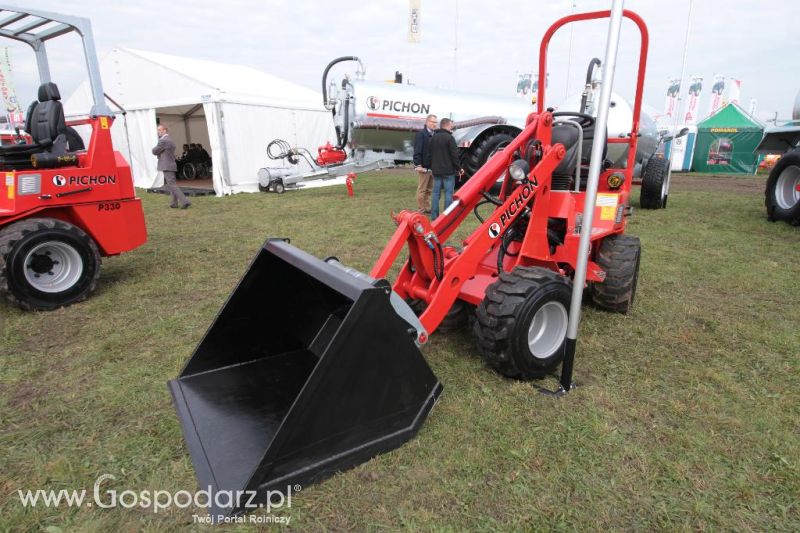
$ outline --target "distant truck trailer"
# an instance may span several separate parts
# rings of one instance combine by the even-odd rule
[[[295,166],[304,160],[310,168],[305,171],[287,166],[259,169],[259,188],[263,191],[283,192],[286,188],[301,187],[303,181],[332,178],[407,163],[413,160],[414,136],[423,128],[426,116],[433,113],[439,118],[451,118],[455,124],[453,135],[459,148],[464,182],[476,173],[493,154],[505,146],[521,132],[534,106],[528,98],[490,96],[397,83],[375,82],[364,79],[365,69],[357,56],[344,56],[331,61],[323,71],[322,86],[324,105],[332,113],[337,137],[335,143],[319,147],[315,156],[306,149],[293,146],[278,138],[268,145],[268,157],[274,160],[287,160]],[[655,122],[643,113],[640,118],[640,134],[635,161],[634,177],[638,180],[648,175],[647,164],[654,156],[660,140]],[[593,75],[601,62],[595,59],[590,63],[585,90],[565,100],[556,110],[596,115],[593,103],[599,94],[599,77]],[[642,206],[656,208],[665,207],[668,190],[666,162],[659,159],[650,166],[651,180],[643,180],[643,195],[647,188],[653,189]],[[633,109],[621,95],[614,94],[608,121],[608,138],[624,138],[630,131]],[[608,143],[606,158],[611,165],[618,167],[627,160],[627,143]],[[354,76],[346,75],[339,80],[329,80],[330,71],[335,65],[353,61],[359,65]]]

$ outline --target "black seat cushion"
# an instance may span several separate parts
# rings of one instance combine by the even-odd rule
[[[30,155],[43,152],[65,152],[67,148],[67,128],[60,93],[55,83],[49,82],[41,85],[38,91],[38,101],[31,104],[27,110],[25,129],[32,139],[33,144],[11,145],[3,146],[0,150],[0,166],[7,168],[22,168],[18,165],[30,165]]]
[[[61,100],[60,92],[56,84],[51,82],[48,82],[41,85],[38,90],[38,102],[57,101]]]
[[[563,144],[567,152],[564,158],[553,172],[554,175],[561,176],[570,176],[574,177],[575,173],[576,164],[578,164],[577,157],[578,132],[576,128],[569,125],[557,124],[552,127],[552,142]],[[593,123],[590,127],[583,128],[583,141],[581,149],[581,165],[588,165],[591,157],[591,152],[594,139],[595,128]],[[607,153],[607,139],[603,139],[603,159],[605,160]]]
[[[38,103],[38,99],[30,104],[26,113],[26,117],[24,125],[24,129],[26,132],[30,132],[32,127],[33,117],[37,106],[39,102]]]
[[[58,136],[66,134],[66,125],[63,107],[60,101],[56,100],[48,100],[38,104],[35,109],[32,124],[32,130],[29,132],[34,142],[45,148],[49,148],[55,141]]]
[[[578,130],[573,126],[562,124],[557,124],[553,126],[551,139],[553,144],[559,143],[563,145],[567,153],[553,172],[554,175],[574,175],[577,160]]]

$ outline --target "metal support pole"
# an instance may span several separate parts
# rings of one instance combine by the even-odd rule
[[[675,112],[673,119],[673,125],[672,138],[670,146],[669,162],[668,171],[666,179],[666,190],[668,195],[675,152],[675,141],[677,136],[679,120],[683,100],[681,95],[684,87],[684,80],[691,23],[692,7],[692,0],[689,0],[689,8],[687,18],[687,24],[685,36],[679,88]]]
[[[105,104],[104,94],[97,55],[90,23],[87,22],[79,28],[85,55],[90,86],[94,101],[94,105],[90,111],[90,115],[94,117],[101,116],[113,116],[113,111]]]
[[[624,4],[624,0],[613,0],[611,11],[602,79],[602,83],[595,126],[595,141],[592,146],[579,246],[577,267],[574,278],[565,350],[560,381],[561,390],[567,392],[573,387],[572,378],[577,336],[581,315],[581,306],[591,243],[590,241],[600,172],[603,161],[603,139],[607,138],[607,124],[613,84]]]
[[[51,78],[48,59],[44,41],[38,41],[35,43],[29,43],[34,50],[37,62],[38,71],[41,84],[47,83],[51,81]]]

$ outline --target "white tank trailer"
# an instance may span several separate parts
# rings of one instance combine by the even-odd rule
[[[798,92],[794,104],[792,122],[782,126],[771,128],[765,132],[764,137],[755,152],[762,154],[783,154],[772,169],[766,183],[765,194],[765,203],[768,220],[773,221],[783,220],[793,225],[800,225],[800,92]]]
[[[288,158],[292,162],[304,159],[314,168],[307,172],[286,168],[275,169],[265,168],[258,172],[261,189],[282,192],[287,187],[301,186],[301,182],[308,179],[324,179],[411,162],[413,158],[414,135],[423,127],[426,115],[435,114],[439,119],[449,117],[455,122],[454,137],[459,147],[466,180],[475,173],[491,155],[520,133],[529,114],[534,111],[534,106],[529,100],[517,97],[500,97],[448,90],[427,88],[399,83],[375,82],[364,79],[365,69],[356,56],[335,59],[325,69],[322,83],[324,104],[332,113],[337,133],[336,148],[346,151],[347,157],[343,162],[331,165],[317,165],[307,150],[285,146],[279,155],[275,149],[270,157],[274,159]],[[590,65],[585,91],[568,98],[555,111],[579,111],[596,116],[593,102],[599,94],[599,84],[595,75],[598,60],[594,60]],[[643,167],[654,154],[660,141],[655,122],[642,113],[636,163],[635,176],[639,176]],[[632,107],[624,98],[614,93],[608,124],[608,137],[629,135],[632,120]],[[347,75],[338,81],[328,79],[331,68],[340,63],[353,61],[360,65],[354,76]],[[627,155],[627,145],[609,143],[607,157],[616,167],[624,166]]]

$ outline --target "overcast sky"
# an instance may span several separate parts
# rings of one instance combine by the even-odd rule
[[[408,0],[339,0],[335,2],[252,0],[207,1],[121,0],[9,0],[15,4],[91,18],[100,56],[119,46],[247,65],[319,90],[321,73],[328,61],[344,54],[361,56],[371,80],[391,79],[396,69],[403,72],[407,80],[418,85],[512,96],[520,73],[536,69],[540,39],[551,22],[572,12],[608,9],[611,1],[575,0],[546,1],[421,0],[422,41],[418,44],[407,43]],[[799,0],[746,1],[742,0],[693,0],[684,93],[690,77],[697,74],[705,78],[699,112],[706,113],[714,74],[741,79],[741,104],[747,111],[752,97],[758,101],[757,116],[763,119],[790,119],[793,102],[800,87],[800,73],[796,29],[800,20]],[[627,0],[625,7],[641,14],[649,28],[650,42],[644,102],[659,112],[663,111],[667,80],[680,75],[690,0],[659,1]],[[590,58],[603,57],[607,22],[583,22],[571,33],[568,27],[557,33],[549,48],[550,103],[557,104],[567,92],[579,92]],[[69,36],[54,40],[48,47],[53,77],[66,99],[85,76],[77,37]],[[640,40],[633,24],[625,21],[614,89],[626,96],[632,96]],[[38,81],[33,53],[23,45],[11,44],[18,95],[24,109],[33,98]]]

